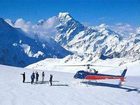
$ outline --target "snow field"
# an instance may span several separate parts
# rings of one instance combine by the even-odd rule
[[[30,82],[30,77],[31,73],[36,70],[31,70],[19,68],[4,66],[1,65],[0,68],[0,98],[0,105],[65,105],[96,105],[121,105],[119,104],[126,105],[139,105],[140,101],[140,93],[139,89],[140,83],[140,77],[127,77],[127,80],[123,87],[118,87],[117,84],[119,82],[107,81],[98,81],[97,83],[93,81],[89,82],[87,86],[87,81],[80,81],[84,83],[82,83],[78,80],[73,79],[73,73],[59,72],[49,71],[45,71],[46,76],[44,80],[48,81],[50,73],[51,75],[52,73],[54,77],[53,80],[53,86],[49,86],[48,82],[44,84],[35,84],[31,85],[31,84],[27,82]],[[22,83],[22,77],[20,74],[24,72],[25,71],[27,75],[26,76],[27,78],[26,83]],[[40,75],[42,71],[38,70],[38,71]],[[41,80],[41,78],[38,79]]]

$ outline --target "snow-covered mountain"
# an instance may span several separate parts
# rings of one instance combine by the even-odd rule
[[[121,41],[121,37],[116,33],[112,31],[111,30],[106,28],[101,25],[102,26],[96,27],[98,28],[90,27],[83,31],[79,32],[80,33],[76,35],[73,39],[73,40],[68,43],[65,47],[70,50],[73,51],[75,51],[79,53],[99,53],[108,55],[112,52],[113,52],[116,47],[117,44]]]
[[[59,13],[59,15],[57,16],[60,23],[56,26],[57,32],[55,38],[55,40],[68,50],[73,52],[77,54],[71,55],[72,56],[79,55],[83,57],[85,57],[80,59],[85,59],[89,58],[89,62],[90,61],[92,56],[97,57],[102,59],[111,58],[123,58],[123,57],[135,59],[140,59],[140,55],[139,57],[140,52],[139,33],[139,28],[137,29],[137,33],[128,33],[129,36],[127,38],[125,37],[121,37],[124,35],[119,34],[116,32],[110,29],[111,28],[104,24],[97,26],[88,27],[83,25],[79,22],[74,19],[69,13]]]
[[[57,38],[55,38],[57,42],[59,42],[62,46],[66,46],[72,39],[73,41],[73,39],[77,34],[85,29],[85,26],[81,24],[81,23],[77,21],[68,13],[59,13],[58,18],[58,19],[60,23],[60,24],[56,26],[57,32],[56,36],[55,37]]]
[[[55,57],[53,56],[58,57],[60,58],[65,56],[71,53],[63,48],[57,43],[52,39],[48,37],[45,37],[45,39],[41,39],[43,40],[37,38],[33,39],[27,36],[30,36],[21,30],[16,28],[15,28],[11,26],[6,22],[5,23],[4,19],[0,18],[0,64],[4,64],[7,65],[23,67],[28,65],[30,64],[46,58]]]
[[[125,35],[122,35],[116,31],[111,29],[108,25],[102,24],[98,26],[85,26],[78,21],[73,18],[69,13],[65,12],[61,12],[56,16],[54,16],[48,19],[43,19],[39,20],[37,24],[33,25],[31,22],[27,22],[22,19],[18,19],[15,23],[10,20],[6,20],[8,23],[14,27],[19,28],[28,33],[28,35],[36,39],[36,38],[40,40],[48,40],[48,36],[52,38],[58,43],[63,47],[68,50],[74,53],[74,54],[67,57],[67,61],[73,59],[81,59],[81,61],[86,61],[90,62],[90,61],[94,62],[98,59],[117,58],[127,58],[131,59],[136,60],[140,59],[140,46],[139,39],[140,39],[139,35],[140,33],[139,28],[137,28],[136,33],[128,33],[128,37],[122,37]]]
[[[137,29],[137,33],[128,33],[128,37],[121,37],[124,35],[118,34],[115,30],[114,32],[111,28],[104,24],[102,24],[98,26],[85,26],[83,25],[72,17],[69,13],[65,12],[67,13],[59,13],[58,16],[53,17],[53,22],[53,27],[55,31],[54,39],[62,46],[68,50],[73,52],[74,54],[75,55],[71,55],[69,59],[74,58],[79,58],[79,56],[83,57],[81,58],[82,60],[87,59],[85,60],[90,61],[94,60],[90,58],[99,58],[103,59],[110,58],[119,58],[126,57],[136,59],[140,59],[139,53],[140,53],[139,48],[140,50],[140,44],[138,43],[139,39],[139,28]],[[48,20],[42,20],[40,25],[44,25]],[[51,19],[52,19],[51,17],[49,20]]]

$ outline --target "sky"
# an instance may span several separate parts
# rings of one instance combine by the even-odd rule
[[[115,24],[122,23],[129,24],[135,26],[140,26],[140,0],[0,0],[0,17],[5,18],[5,19],[8,18],[14,20],[21,18],[25,19],[27,21],[36,22],[41,19],[47,19],[53,16],[58,15],[59,12],[68,12],[77,20],[85,24],[90,25],[97,25],[102,23],[111,24]]]

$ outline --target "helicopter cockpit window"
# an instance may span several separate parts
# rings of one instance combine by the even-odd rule
[[[81,75],[85,74],[84,73],[83,71],[80,71],[76,74]]]
[[[79,75],[83,75],[83,73],[79,72]]]

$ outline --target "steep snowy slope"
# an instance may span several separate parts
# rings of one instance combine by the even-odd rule
[[[43,40],[40,41],[40,39],[34,39],[27,37],[28,35],[19,29],[14,28],[7,23],[1,18],[0,19],[0,64],[2,64],[14,66],[18,66],[23,67],[35,62],[36,62],[45,58],[54,57],[52,56],[60,57],[60,58],[65,56],[69,54],[71,53],[63,48],[52,39],[50,38],[46,38],[45,41]],[[61,53],[62,52],[64,53]]]
[[[57,42],[58,42],[63,46],[67,45],[72,39],[73,41],[73,39],[77,33],[78,34],[81,30],[82,32],[85,28],[85,26],[84,26],[73,18],[69,13],[59,13],[58,18],[59,22],[60,22],[58,26],[57,24],[56,30],[57,28],[57,33],[56,38],[55,38]]]
[[[119,81],[98,81],[97,83],[93,81],[92,82],[88,82],[88,86],[86,81],[82,83],[81,84],[79,80],[72,79],[74,74],[61,72],[55,72],[45,71],[46,76],[45,77],[45,81],[47,81],[43,84],[39,84],[41,83],[31,85],[30,82],[30,76],[33,71],[34,70],[30,70],[18,68],[9,67],[0,65],[0,105],[88,105],[139,105],[140,101],[140,77],[127,77],[126,82],[122,87],[117,86],[118,82]],[[49,80],[49,74],[53,74],[54,78],[53,79],[53,86],[49,86],[48,80]],[[26,83],[22,83],[22,77],[20,74],[24,72],[26,72]],[[41,71],[38,70],[39,74],[41,75]],[[39,81],[41,80],[41,76],[40,76]]]
[[[108,55],[109,57],[110,53],[115,53],[113,52],[117,45],[121,41],[121,37],[119,36],[120,35],[103,26],[98,26],[100,27],[94,28],[95,27],[91,28],[90,27],[86,30],[82,31],[73,38],[73,40],[66,45],[66,48],[70,50],[75,51],[79,53],[98,53],[103,54],[107,56]]]
[[[115,51],[119,53],[119,57],[123,57],[130,58],[135,60],[139,60],[140,58],[139,54],[140,56],[140,35],[138,32],[137,34],[133,34],[127,39],[125,39],[122,41],[120,43],[115,50]]]

